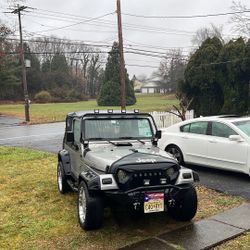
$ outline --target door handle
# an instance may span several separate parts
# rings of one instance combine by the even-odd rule
[[[217,143],[217,141],[215,140],[209,140],[210,143]]]
[[[189,139],[188,138],[187,136],[181,136],[181,138],[185,139]]]

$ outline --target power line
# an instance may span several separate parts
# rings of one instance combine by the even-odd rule
[[[134,67],[150,68],[160,68],[157,66],[150,65],[132,64],[128,63],[128,65],[126,62],[125,66]],[[66,59],[76,61],[80,61],[81,59],[76,58],[66,57]],[[101,61],[98,63],[102,64],[106,64],[108,62],[106,61]]]
[[[33,39],[25,39],[26,42],[43,43],[56,43],[60,42],[60,43],[64,44],[62,41],[65,41],[65,44],[72,44],[72,45],[77,44],[75,45],[83,44],[91,46],[95,46],[99,47],[99,46],[101,42],[101,46],[113,47],[112,46],[112,44],[104,44],[105,39],[101,41],[77,40],[73,40],[65,38],[61,38],[50,36],[43,35],[36,32],[29,32]],[[125,48],[129,49],[133,47],[142,47],[159,50],[163,50],[162,53],[167,53],[165,52],[169,50],[173,51],[175,49],[179,49],[182,51],[183,49],[198,48],[198,46],[189,46],[183,47],[185,46],[177,47],[169,47],[151,46],[146,44],[134,42],[129,40],[125,39],[125,41],[130,42],[135,44],[125,44]],[[58,39],[58,41],[38,40],[41,39],[47,39],[45,38],[50,39]],[[17,40],[14,38],[8,38],[5,40]],[[114,38],[111,39],[109,36],[108,40],[110,40],[114,41],[116,39]],[[40,35],[38,37],[34,37],[34,34]],[[98,43],[97,45],[94,43]],[[16,37],[13,35],[12,35],[12,36]]]
[[[113,45],[101,44],[93,44],[82,41],[77,42],[73,42],[68,40],[65,40],[63,43],[60,39],[58,40],[53,41],[43,40],[25,39],[24,40],[25,42],[32,43],[38,43],[51,44],[55,44],[62,45],[62,44],[66,45],[87,46],[92,47],[107,48],[111,48],[112,46]],[[125,45],[125,48],[128,49],[128,53],[136,52],[140,52],[158,55],[160,55],[166,58],[166,52],[162,52],[149,50],[133,48],[130,44],[130,46]],[[6,38],[6,40],[14,41],[18,41],[18,39],[14,38]],[[169,56],[169,53],[168,54]]]
[[[148,68],[158,68],[156,69],[160,68],[158,66],[146,65],[132,64],[126,64],[126,66],[135,67]]]
[[[128,23],[124,23],[124,29],[129,30],[141,30],[159,33],[173,34],[182,35],[194,34],[195,33],[191,31],[172,29],[166,29],[159,27],[145,26],[132,24]],[[42,13],[36,12],[37,15],[31,14],[26,14],[29,16],[41,18],[48,18],[54,20],[65,21],[70,22],[74,22],[75,20],[84,19],[84,21],[89,18],[59,12],[54,12],[56,13],[60,13],[63,15],[67,15],[65,16],[57,16],[44,13]],[[97,19],[99,20],[93,20],[94,23],[86,23],[89,25],[100,26],[104,26],[106,27],[111,25],[112,26],[116,26],[116,24],[111,21],[102,19],[102,18]],[[44,15],[47,17],[42,16],[38,16],[40,15]],[[47,30],[45,30],[41,32],[45,32]],[[72,16],[74,17],[72,19],[71,15]],[[52,13],[54,13],[53,10]],[[71,17],[66,17],[69,16]]]
[[[173,35],[191,36],[195,33],[194,32],[188,31],[178,30],[174,29],[170,29],[170,31],[166,30],[167,29],[152,27],[148,26],[130,25],[131,24],[127,25],[125,24],[123,28],[124,28],[124,30],[148,32],[152,32],[160,34]],[[56,27],[52,29],[41,30],[38,32],[47,32],[62,29],[83,23],[88,25],[106,27],[111,25],[112,27],[116,24],[107,23],[103,22],[93,23],[86,23],[86,21],[80,22],[75,23],[74,21],[70,20],[65,20],[59,19],[55,17],[49,17],[39,16],[32,14],[30,14],[26,16],[28,16],[42,18],[54,20],[65,21],[69,22],[73,22],[74,24],[66,26],[60,27]]]
[[[166,52],[151,51],[150,50],[138,49],[133,48],[129,47],[128,49],[135,51],[144,52],[156,54],[162,55],[166,56]]]
[[[81,24],[82,24],[96,20],[100,18],[114,14],[116,13],[114,12],[110,12],[112,13],[108,13],[97,17],[91,18],[91,19],[79,22],[69,25],[59,27],[51,29],[40,31],[38,32],[46,32],[53,31],[66,28]]]
[[[58,14],[65,16],[70,16],[68,17],[62,17],[65,18],[73,17],[76,18],[84,18],[86,19],[88,17],[85,17],[73,14],[61,12],[56,11],[52,11],[41,9],[37,9],[39,10],[51,13]],[[143,25],[137,25],[124,22],[123,21],[123,26],[126,27],[131,27],[144,28],[148,29],[163,30],[163,28],[157,27],[147,26]],[[101,21],[106,24],[109,23],[111,25],[115,25],[116,27],[116,23],[113,22],[109,20],[99,19],[100,20],[96,22],[100,22]],[[171,29],[173,28],[167,30],[174,31],[187,33],[191,33],[194,34],[194,32],[190,31],[183,30]],[[55,16],[54,14],[53,17]]]
[[[168,47],[154,46],[142,43],[135,42],[127,39],[124,40],[131,43],[132,43],[136,44],[131,46],[135,46],[139,45],[143,47],[152,48],[167,50],[170,49],[183,49],[187,48],[185,49],[192,48],[198,48],[198,46],[185,46],[175,47],[177,46],[173,47]]]
[[[126,13],[121,13],[124,15],[139,18],[144,18],[161,19],[189,19],[200,18],[213,17],[222,16],[238,14],[245,13],[249,13],[250,11],[248,8],[247,10],[239,11],[230,12],[220,13],[205,14],[191,15],[180,15],[158,16],[154,16],[142,15]]]
[[[82,30],[84,29],[70,29],[66,28],[64,29],[69,30],[75,32],[93,32],[97,33],[97,32],[101,33],[99,32],[104,33],[114,33],[117,31],[115,30],[109,30],[97,29],[99,30],[88,29]],[[33,22],[44,27],[46,27],[56,29],[60,28],[60,27],[48,25],[45,25],[38,22],[34,22],[34,20],[31,21]]]
[[[238,58],[231,60],[215,62],[201,64],[196,66],[193,67],[196,68],[203,66],[207,66],[216,65],[226,64],[243,60],[250,60],[250,57],[245,57],[241,58]],[[98,51],[99,52],[89,51],[62,51],[59,53],[70,54],[92,54],[101,53],[105,54],[112,53],[118,53],[116,52]],[[181,58],[167,57],[141,53],[136,52],[124,51],[124,53],[130,53],[152,57],[162,58],[171,59],[177,59],[185,61],[189,61],[189,60],[185,58]],[[46,55],[50,54],[53,55],[57,53],[55,52],[29,52],[29,54],[40,55]],[[149,67],[147,66],[153,67],[157,67],[155,66],[145,65],[129,64],[125,64],[128,66],[134,66]],[[4,54],[11,54],[16,55],[20,53],[16,52],[7,52]]]
[[[217,62],[210,63],[204,64],[202,64],[195,67],[198,67],[205,66],[214,65],[218,65],[225,64],[229,63],[236,62],[243,60],[250,60],[250,57],[245,57],[241,58],[237,58],[232,60]]]
[[[64,42],[60,39],[54,41],[40,40],[27,39],[23,39],[24,42],[33,43],[51,44],[66,45],[75,45],[79,46],[81,45],[93,47],[102,47],[111,48],[112,46],[113,45],[99,44],[94,44],[86,43],[82,41],[76,42],[72,42],[68,40],[62,40],[66,42]],[[4,40],[14,41],[18,41],[18,39],[16,38],[7,38]]]

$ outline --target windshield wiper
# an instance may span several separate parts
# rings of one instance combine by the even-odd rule
[[[107,140],[107,142],[109,142],[111,144],[116,146],[117,144],[114,142]]]
[[[117,144],[111,141],[100,137],[95,137],[97,138],[88,138],[91,140],[98,140],[105,141],[113,145],[115,145]]]
[[[137,139],[133,137],[119,137],[119,139],[125,139],[132,140],[136,140],[143,144],[145,144],[145,142],[139,139]]]
[[[88,138],[88,140],[103,140],[103,138],[99,137],[95,137],[97,138]]]

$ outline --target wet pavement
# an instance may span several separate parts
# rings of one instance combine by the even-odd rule
[[[208,219],[198,221],[186,226],[180,228],[176,230],[164,233],[152,238],[147,239],[125,247],[121,248],[123,250],[130,250],[153,249],[161,250],[162,249],[183,249],[192,250],[209,249],[225,241],[233,238],[245,232],[250,230],[250,203],[246,203],[237,208],[235,208],[219,214]]]
[[[62,143],[65,126],[65,122],[47,124],[33,125],[16,126],[14,125],[10,126],[2,125],[0,116],[0,145],[24,147],[41,150],[56,153],[62,148]]]
[[[250,200],[250,176],[246,174],[215,169],[207,168],[199,166],[189,165],[185,166],[198,172],[200,179],[200,183],[205,186],[212,189],[216,190],[220,192],[226,193],[231,195],[240,196],[248,200]]]
[[[14,117],[8,117],[1,115],[0,116],[0,128],[4,127],[15,126],[19,126],[23,121],[24,120]]]

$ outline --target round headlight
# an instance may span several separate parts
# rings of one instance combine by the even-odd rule
[[[175,171],[173,167],[171,167],[166,170],[166,175],[170,177],[173,175],[174,175]]]
[[[127,172],[123,170],[119,170],[117,174],[118,179],[119,183],[124,184],[128,181],[130,176]]]

